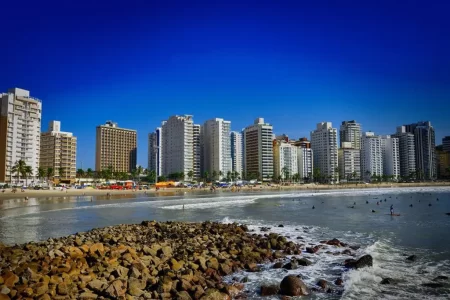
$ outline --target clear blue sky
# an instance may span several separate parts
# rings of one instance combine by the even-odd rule
[[[119,126],[138,130],[138,163],[147,166],[147,134],[172,114],[193,114],[195,123],[202,123],[209,118],[220,117],[231,120],[233,129],[238,130],[252,123],[257,116],[273,124],[276,134],[285,133],[294,138],[305,136],[321,121],[331,121],[337,128],[341,121],[355,119],[363,124],[363,129],[382,134],[394,133],[396,126],[421,120],[430,120],[436,129],[438,145],[444,135],[450,135],[450,1],[232,1],[208,1],[60,1],[52,3],[45,1],[9,1],[2,4],[0,92],[14,86],[30,90],[32,95],[43,100],[43,129],[47,128],[48,120],[62,120],[62,130],[74,132],[78,139],[78,167],[94,167],[95,127],[109,120],[118,122]]]

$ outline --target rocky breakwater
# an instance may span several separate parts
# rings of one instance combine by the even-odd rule
[[[258,271],[258,264],[279,258],[285,254],[300,254],[299,246],[276,234],[264,235],[250,234],[245,226],[207,222],[201,223],[157,222],[145,221],[138,225],[121,225],[103,228],[43,242],[12,246],[0,245],[0,300],[11,299],[224,299],[239,298],[242,293],[243,285],[239,283],[229,284],[222,282],[222,277],[239,270]]]

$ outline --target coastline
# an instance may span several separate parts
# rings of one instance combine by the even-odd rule
[[[113,199],[149,195],[162,197],[167,196],[174,196],[189,193],[210,193],[208,188],[201,189],[181,188],[169,188],[156,191],[155,189],[148,190],[107,190],[85,189],[69,189],[65,191],[55,190],[26,190],[22,193],[20,190],[14,193],[8,188],[4,193],[0,193],[0,202],[11,199],[22,199],[26,197],[30,198],[51,197],[95,196],[107,199]],[[230,189],[218,189],[217,191],[230,193],[251,192],[284,191],[308,191],[331,190],[354,189],[400,188],[416,187],[450,187],[450,182],[425,182],[423,183],[395,183],[365,184],[325,185],[308,184],[304,185],[278,186],[266,186],[246,187],[240,188],[240,191],[233,191]],[[110,196],[107,196],[108,192]]]

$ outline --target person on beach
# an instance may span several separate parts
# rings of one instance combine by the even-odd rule
[[[393,203],[390,207],[390,214],[393,215],[394,213]]]

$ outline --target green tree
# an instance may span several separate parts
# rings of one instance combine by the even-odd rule
[[[319,168],[314,168],[313,171],[313,178],[315,183],[320,182],[320,180],[322,176]]]
[[[158,181],[160,182],[164,182],[168,180],[167,179],[164,175],[162,175],[158,177]]]
[[[59,179],[62,180],[60,179],[64,177],[65,178],[64,174],[65,170],[63,167],[59,167],[58,169]]]
[[[219,180],[221,180],[224,174],[223,173],[220,169],[218,173],[219,177]]]
[[[26,178],[26,186],[28,186],[28,178],[33,176],[33,172],[32,167],[27,165],[28,166],[25,166],[24,174]]]
[[[90,168],[88,168],[86,172],[86,177],[88,178],[92,178],[94,174],[92,169]]]
[[[143,170],[142,166],[138,166],[137,170],[138,184],[139,186],[140,184],[140,176],[143,172]]]
[[[205,182],[208,182],[209,178],[209,173],[210,172],[206,171],[205,170],[204,175]]]
[[[194,174],[193,170],[189,170],[187,175],[190,181],[192,181],[194,176]]]
[[[230,171],[228,171],[226,177],[226,179],[229,183],[231,180],[232,176],[232,172]]]
[[[147,176],[146,178],[149,183],[154,183],[156,179],[156,174],[155,170],[151,170],[147,172]]]
[[[51,178],[54,174],[54,172],[53,168],[49,167],[51,168],[47,168],[47,172],[46,173],[48,182],[50,180],[50,176]]]
[[[12,173],[16,173],[16,174],[18,178],[18,182],[20,183],[20,176],[25,173],[25,169],[26,165],[25,161],[21,160],[17,161],[16,162],[12,169]]]
[[[78,169],[76,174],[78,178],[81,178],[85,176],[85,174],[84,170],[80,168],[81,169]]]
[[[42,179],[43,178],[44,178],[46,173],[45,169],[43,167],[39,167],[38,170],[38,176],[41,181]]]
[[[212,179],[215,180],[217,179],[218,172],[215,170],[213,170],[212,175]]]

